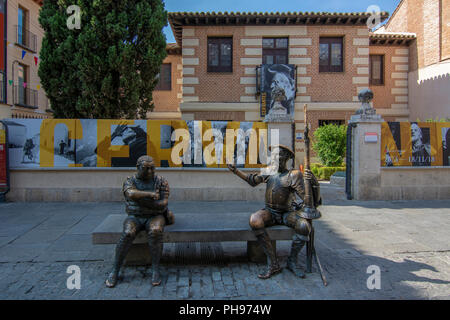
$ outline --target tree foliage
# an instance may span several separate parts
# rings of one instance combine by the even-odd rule
[[[166,55],[166,42],[162,29],[167,23],[167,15],[162,0],[50,0],[44,2],[40,14],[39,21],[45,32],[40,55],[41,60],[39,71],[42,85],[49,97],[55,118],[145,118],[146,113],[153,109],[152,92],[157,83],[157,77],[162,62]],[[74,4],[81,8],[81,29],[70,30],[67,26],[67,20],[70,16],[66,11],[67,7]]]
[[[347,126],[343,125],[339,126],[334,124],[330,124],[319,127],[314,133],[313,150],[316,152],[320,160],[325,166],[332,167],[336,167],[341,166],[345,157],[346,151],[346,134]]]

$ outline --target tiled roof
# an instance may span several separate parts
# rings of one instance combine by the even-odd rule
[[[370,44],[373,45],[409,45],[412,40],[416,39],[416,33],[400,32],[388,32],[384,31],[382,32],[375,32],[369,34]]]
[[[177,43],[181,45],[182,33],[183,26],[227,25],[276,25],[280,26],[285,25],[350,25],[365,26],[372,13],[362,12],[343,13],[329,12],[288,12],[284,13],[276,12],[217,12],[169,12],[168,19],[175,36]],[[381,22],[388,18],[389,12],[381,12]]]
[[[166,50],[168,54],[181,54],[181,47],[176,43],[167,43],[166,46]]]

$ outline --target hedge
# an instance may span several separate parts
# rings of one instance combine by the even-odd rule
[[[344,171],[347,169],[344,167],[326,167],[319,164],[312,164],[311,166],[311,170],[317,179],[322,180],[330,180],[331,175],[338,171]]]

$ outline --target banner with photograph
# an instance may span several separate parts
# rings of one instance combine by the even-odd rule
[[[152,155],[157,167],[226,167],[226,163],[235,163],[238,167],[257,168],[265,166],[267,161],[267,124],[258,122],[156,120],[113,120],[73,119],[9,119],[5,121],[9,130],[9,150],[10,168],[57,167],[135,167],[138,158],[143,155]]]
[[[260,101],[260,111],[261,117],[265,117],[265,121],[294,121],[295,99],[296,92],[295,69],[295,65],[287,64],[266,64],[261,66]]]
[[[381,137],[381,167],[396,166],[450,166],[450,122],[385,122],[382,124]]]
[[[5,130],[1,128],[2,126],[0,122],[0,192],[6,190],[8,185],[7,174],[7,163],[6,144],[6,134]]]

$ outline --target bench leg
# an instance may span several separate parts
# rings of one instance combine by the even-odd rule
[[[265,263],[267,262],[267,258],[263,250],[260,246],[257,241],[247,241],[247,255],[248,259],[250,262],[261,263]],[[273,240],[271,242],[274,248],[276,254],[276,242],[277,241]]]
[[[149,245],[146,243],[141,243],[137,244],[133,244],[129,250],[124,263],[125,266],[138,266],[151,265],[151,258]]]

